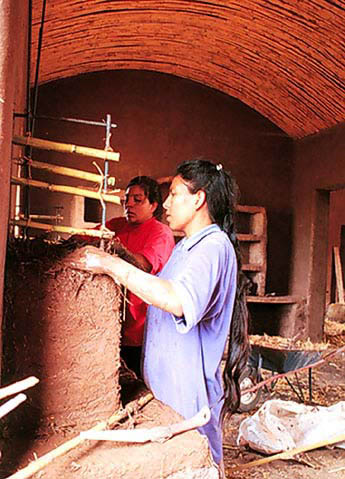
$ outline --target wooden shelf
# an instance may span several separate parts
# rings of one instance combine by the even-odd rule
[[[280,336],[290,338],[303,336],[305,328],[306,308],[306,302],[305,297],[298,295],[274,296],[265,295],[267,296],[247,296],[248,309],[252,320],[250,323],[250,333],[258,335],[267,334],[271,336]]]
[[[238,232],[237,237],[239,241],[242,257],[242,268],[254,284],[256,290],[256,294],[261,297],[265,295],[267,262],[267,219],[265,207],[257,206],[238,205],[237,209],[238,217]]]
[[[265,208],[261,206],[257,206],[241,205],[237,205],[237,209],[236,207],[237,212],[244,213],[254,214],[259,213],[266,213]]]
[[[242,256],[242,269],[254,284],[255,294],[261,297],[265,295],[267,262],[266,256],[267,238],[267,220],[266,211],[264,207],[259,206],[237,205],[238,228],[237,239],[238,239]],[[174,231],[175,241],[178,241],[183,234]]]
[[[247,296],[247,302],[250,303],[272,304],[293,304],[300,303],[303,301],[303,297],[299,296]]]
[[[261,272],[263,270],[263,266],[260,264],[243,264],[242,266],[242,270],[244,271]]]
[[[258,242],[262,241],[263,237],[261,235],[251,234],[240,234],[242,233],[238,234],[237,233],[237,237],[240,242],[246,242],[244,241],[251,242]]]

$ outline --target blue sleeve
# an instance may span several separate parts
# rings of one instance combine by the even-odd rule
[[[227,287],[226,277],[236,263],[234,251],[228,242],[209,241],[205,241],[193,248],[183,269],[178,276],[170,280],[177,295],[182,303],[183,313],[182,317],[174,317],[177,329],[181,333],[186,333],[200,321],[215,316],[223,306],[222,298],[226,296],[224,289]]]

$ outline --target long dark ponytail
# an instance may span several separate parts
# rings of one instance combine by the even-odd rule
[[[221,415],[222,421],[226,414],[235,412],[238,408],[241,396],[239,378],[247,363],[249,347],[248,334],[248,311],[246,301],[246,293],[249,281],[242,271],[242,264],[239,244],[236,233],[236,209],[239,193],[237,185],[233,177],[223,169],[221,164],[217,164],[205,159],[196,159],[181,164],[177,169],[177,173],[186,181],[190,192],[195,193],[199,190],[205,191],[208,208],[211,220],[219,226],[228,236],[235,250],[238,268],[237,279],[237,286],[228,342],[226,361],[223,374],[224,388],[224,402]]]

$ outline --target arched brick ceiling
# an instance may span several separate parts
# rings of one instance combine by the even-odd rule
[[[292,137],[299,138],[321,131],[343,121],[345,116],[345,0],[255,0],[173,1],[139,0],[135,1],[117,0],[47,0],[39,80],[41,83],[88,72],[118,69],[143,69],[169,73],[205,84],[237,98],[269,119]],[[33,32],[32,79],[34,74],[38,35],[43,0],[33,0]]]

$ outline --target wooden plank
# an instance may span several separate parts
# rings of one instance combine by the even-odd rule
[[[243,213],[255,214],[256,213],[263,213],[265,214],[266,212],[265,208],[260,206],[242,205],[237,205],[236,208],[237,211]]]
[[[259,264],[251,264],[247,263],[249,264],[243,264],[242,266],[242,270],[245,271],[261,272],[263,270],[263,266]]]
[[[247,242],[260,242],[263,238],[263,236],[262,235],[252,234],[242,233],[236,234],[238,241]]]
[[[340,256],[339,247],[334,245],[333,249],[335,265],[336,285],[338,298],[338,302],[340,303],[344,303],[344,290],[343,281],[342,268]]]
[[[293,304],[301,302],[303,298],[300,296],[286,295],[288,296],[247,296],[247,302],[250,303],[275,304]]]

